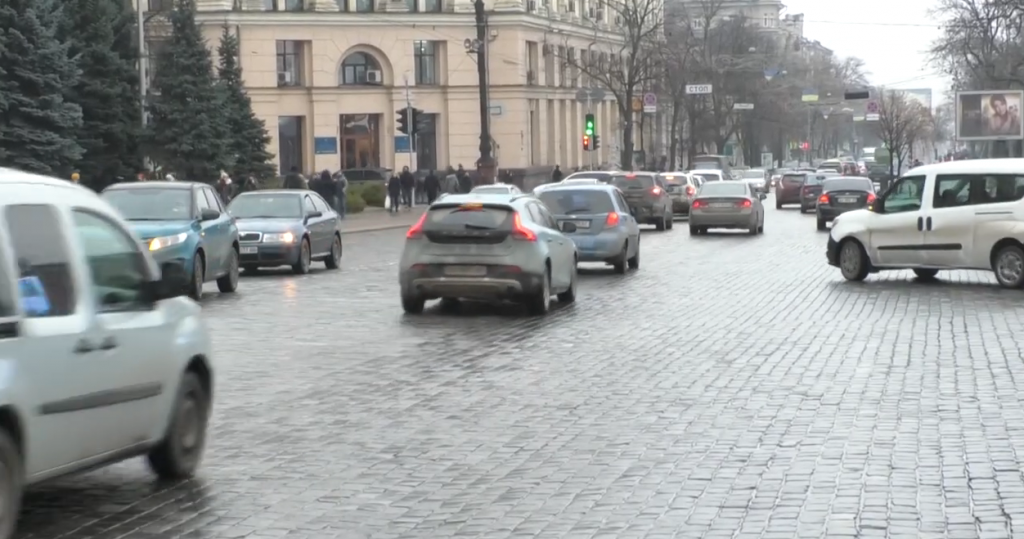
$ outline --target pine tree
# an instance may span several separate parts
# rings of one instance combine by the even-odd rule
[[[138,143],[141,127],[141,114],[138,87],[138,76],[135,65],[138,57],[137,50],[130,38],[134,27],[133,15],[128,4],[119,0],[64,0],[63,39],[68,43],[81,71],[78,83],[70,87],[66,94],[67,98],[81,107],[83,116],[82,128],[77,132],[77,140],[85,152],[76,167],[82,176],[82,182],[96,189],[100,189],[116,181],[117,177],[132,178],[142,167]]]
[[[172,31],[166,47],[158,53],[152,88],[154,93],[148,104],[150,119],[146,132],[147,149],[150,156],[167,172],[182,180],[211,182],[217,179],[221,170],[229,170],[233,164],[228,146],[230,135],[225,124],[224,93],[214,77],[212,59],[196,21],[194,0],[176,0],[175,8],[169,15]]]
[[[238,61],[239,51],[239,40],[225,25],[218,50],[219,58],[218,74],[225,93],[225,108],[226,122],[230,132],[230,154],[234,157],[235,163],[231,171],[232,176],[241,180],[251,174],[259,179],[273,177],[276,173],[276,168],[271,162],[274,155],[267,150],[271,140],[265,126],[265,122],[254,114],[251,101],[243,88],[242,71]]]
[[[79,106],[64,99],[64,91],[76,83],[78,72],[75,61],[69,55],[68,46],[58,39],[58,30],[62,19],[61,0],[3,0],[0,4],[0,164],[32,172],[66,177],[82,154],[82,150],[73,137],[82,123],[82,114]]]

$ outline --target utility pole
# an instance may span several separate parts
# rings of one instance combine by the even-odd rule
[[[145,127],[147,123],[146,106],[146,97],[148,92],[147,83],[148,85],[147,67],[148,60],[147,49],[145,39],[145,15],[143,9],[143,5],[146,0],[136,0],[137,4],[138,45],[139,53],[138,65],[141,113],[141,118],[142,126]]]
[[[479,90],[480,120],[480,139],[479,150],[480,156],[477,163],[481,184],[494,184],[497,173],[497,163],[492,154],[491,138],[489,121],[490,113],[489,101],[487,53],[488,49],[487,22],[485,12],[485,5],[483,0],[475,0],[474,4],[477,35],[476,46]]]
[[[407,116],[409,124],[409,151],[408,149],[409,156],[410,170],[416,171],[415,161],[416,163],[415,145],[417,132],[416,119],[414,116],[411,98],[411,93],[408,74],[404,75],[405,92]]]
[[[591,170],[597,170],[594,162],[596,150],[593,148],[595,144],[594,140],[596,139],[596,129],[594,134],[591,138],[591,147],[589,162],[588,164]],[[592,113],[592,95],[588,90],[587,95],[587,112],[588,118]]]

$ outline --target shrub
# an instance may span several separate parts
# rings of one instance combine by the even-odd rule
[[[383,183],[379,182],[365,182],[361,184],[361,196],[368,206],[381,208],[385,207],[386,189]]]
[[[350,189],[347,194],[346,199],[346,209],[347,213],[358,213],[364,211],[367,205],[365,201],[362,197],[359,192],[354,192]]]

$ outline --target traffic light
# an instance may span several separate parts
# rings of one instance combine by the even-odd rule
[[[430,116],[420,109],[414,108],[413,110],[413,120],[412,118],[413,133],[416,134],[423,132],[428,131]]]
[[[600,136],[596,134],[594,134],[593,139],[593,145],[592,143],[593,150],[596,150],[600,148]]]
[[[589,135],[585,134],[583,136],[583,148],[586,152],[587,151],[591,150],[591,139]]]
[[[406,107],[397,111],[398,117],[398,131],[409,136],[410,132],[410,124],[408,115],[409,111]]]
[[[806,141],[805,141],[800,144],[800,149],[805,151],[810,149],[810,143]]]

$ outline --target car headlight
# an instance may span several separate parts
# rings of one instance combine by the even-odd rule
[[[267,243],[285,243],[287,244],[294,243],[295,239],[295,235],[289,231],[284,233],[264,234],[263,241]]]
[[[187,232],[183,232],[175,235],[153,238],[149,243],[149,251],[156,251],[171,246],[177,245],[185,242],[188,236]]]

